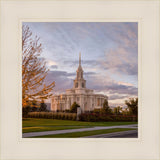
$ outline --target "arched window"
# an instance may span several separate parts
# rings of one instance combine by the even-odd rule
[[[76,83],[75,86],[75,88],[78,88],[78,83]]]
[[[82,88],[84,88],[84,83],[82,81]]]

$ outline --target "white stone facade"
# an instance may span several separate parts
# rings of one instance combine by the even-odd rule
[[[84,80],[83,75],[83,70],[81,66],[81,54],[79,57],[79,66],[77,70],[77,75],[74,81],[74,85],[72,89],[67,89],[65,94],[57,95],[52,96],[51,101],[51,109],[52,111],[56,111],[58,110],[60,111],[69,110],[72,104],[75,102],[80,105],[82,112],[95,110],[93,109],[98,108],[102,108],[104,100],[107,100],[108,102],[108,98],[106,95],[100,94],[94,94],[93,90],[87,89],[86,86],[86,80]]]

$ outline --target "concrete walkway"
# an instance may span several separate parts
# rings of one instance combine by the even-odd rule
[[[125,131],[117,132],[102,134],[96,135],[81,137],[82,138],[138,138],[138,131],[136,130],[128,130],[130,131]]]
[[[78,132],[90,131],[99,130],[109,129],[120,128],[133,128],[137,129],[137,124],[132,124],[134,125],[127,125],[111,126],[106,126],[96,127],[88,128],[72,129],[61,130],[51,131],[35,132],[23,133],[22,137],[24,138],[38,136],[50,135],[61,134],[69,133]]]

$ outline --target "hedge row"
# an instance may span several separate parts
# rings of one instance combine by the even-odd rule
[[[120,121],[136,121],[138,120],[137,116],[119,115],[109,115],[97,113],[81,113],[83,114],[79,115],[79,119],[80,121],[95,122],[99,122],[97,121],[101,122],[106,121],[112,122],[113,120],[113,122]],[[29,118],[37,118],[54,119],[69,120],[73,120],[75,121],[77,116],[76,113],[70,113],[56,112],[58,113],[52,112],[29,112],[27,116]]]
[[[114,121],[112,122],[116,121],[114,122],[119,121],[125,121],[123,122],[128,121],[137,121],[138,119],[138,117],[133,115],[134,116],[120,115],[108,115],[104,114],[88,113],[81,113],[83,114],[79,115],[79,120],[81,121],[96,122],[111,121],[109,122]]]
[[[69,120],[76,120],[76,113],[68,113],[56,112],[58,113],[52,112],[29,112],[27,116],[29,118],[41,118],[50,119],[54,119]]]

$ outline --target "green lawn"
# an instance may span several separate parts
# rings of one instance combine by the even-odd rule
[[[40,119],[30,118],[26,118],[24,119],[23,120],[22,126],[23,128],[23,133],[31,132],[48,131],[58,130],[69,129],[84,128],[98,126],[109,126],[122,125],[137,124],[137,122],[88,122],[74,121],[64,120],[46,119]]]
[[[124,128],[117,128],[113,129],[100,130],[90,131],[85,131],[81,132],[67,133],[63,134],[49,135],[41,136],[31,137],[34,138],[76,138],[88,136],[103,134],[111,133],[116,132],[131,130],[135,130],[136,129]]]
[[[23,133],[34,132],[49,131],[61,130],[68,129],[74,129],[83,128],[87,128],[87,126],[38,126],[36,127],[23,127]]]

